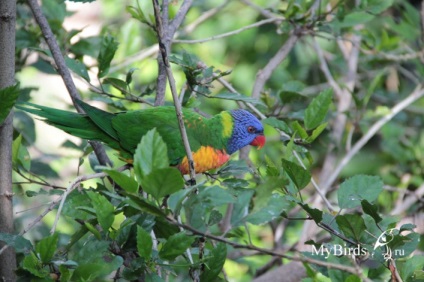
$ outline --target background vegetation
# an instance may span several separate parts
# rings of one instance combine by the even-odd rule
[[[19,281],[324,281],[424,281],[423,235],[424,231],[423,195],[424,105],[420,98],[424,95],[423,6],[419,1],[383,0],[198,1],[136,0],[71,1],[47,0],[30,0],[17,2],[16,11],[16,83],[2,81],[0,95],[0,123],[3,130],[8,123],[6,117],[14,104],[28,101],[57,108],[75,110],[71,102],[79,98],[111,111],[133,110],[174,103],[168,81],[171,73],[180,104],[208,115],[239,107],[247,108],[264,121],[267,144],[261,151],[244,149],[221,168],[208,175],[196,175],[196,185],[185,184],[181,178],[164,178],[161,173],[168,163],[165,155],[144,157],[148,151],[160,151],[164,145],[157,133],[151,132],[143,138],[135,156],[135,168],[129,168],[116,157],[116,153],[98,143],[79,140],[44,125],[25,112],[15,110],[11,145],[13,176],[14,230],[0,230],[0,239],[7,245],[0,250],[0,262],[14,262],[16,252],[16,273]],[[1,204],[3,218],[11,220],[11,206]],[[0,278],[13,282],[13,274],[0,267]],[[338,246],[360,250],[355,254],[337,253]],[[11,203],[12,195],[2,189],[0,199]],[[0,154],[3,173],[10,155]],[[312,253],[324,249],[331,255]],[[4,48],[0,52],[2,58],[8,57]]]

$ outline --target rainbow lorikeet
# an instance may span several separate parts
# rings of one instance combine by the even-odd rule
[[[143,135],[155,127],[167,146],[170,165],[175,166],[185,175],[189,172],[186,154],[181,138],[174,108],[165,106],[146,109],[115,113],[106,112],[78,100],[78,104],[87,114],[82,114],[55,109],[29,103],[24,105],[31,106],[30,108],[18,104],[18,108],[44,118],[46,122],[70,134],[84,139],[100,141],[119,152],[121,158],[131,163],[135,150]],[[200,173],[220,167],[229,160],[231,154],[248,145],[262,147],[265,143],[265,138],[263,134],[263,127],[260,121],[248,111],[240,109],[231,111],[224,111],[210,118],[206,118],[189,109],[183,109],[183,116],[187,133],[195,164],[195,172]]]

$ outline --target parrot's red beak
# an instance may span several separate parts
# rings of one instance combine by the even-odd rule
[[[250,145],[255,146],[259,147],[257,148],[260,149],[261,149],[264,145],[266,141],[266,139],[264,135],[258,135],[250,144]]]

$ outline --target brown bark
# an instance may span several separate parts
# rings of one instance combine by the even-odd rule
[[[13,213],[12,190],[12,150],[13,128],[12,122],[13,116],[13,112],[11,112],[5,121],[0,127],[0,233],[13,233]],[[16,11],[16,0],[2,0],[0,7],[0,89],[14,84],[15,62],[15,33]],[[15,253],[13,248],[7,248],[0,256],[0,281],[16,281],[15,271],[16,263]],[[1,243],[0,248],[4,245]]]

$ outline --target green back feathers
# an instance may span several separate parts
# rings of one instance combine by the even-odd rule
[[[91,106],[81,101],[77,101],[78,105],[85,111],[85,115],[49,108],[29,103],[18,105],[16,107],[41,117],[48,123],[70,134],[84,139],[101,141],[112,148],[118,150],[123,158],[132,159],[135,150],[141,139],[149,130],[156,128],[167,145],[169,158],[172,165],[178,165],[186,154],[181,138],[174,107],[157,107],[144,110],[131,111],[112,114]],[[192,151],[196,152],[201,146],[209,146],[222,150],[226,148],[232,133],[233,125],[231,114],[225,112],[208,119],[188,109],[182,109],[187,133]]]

